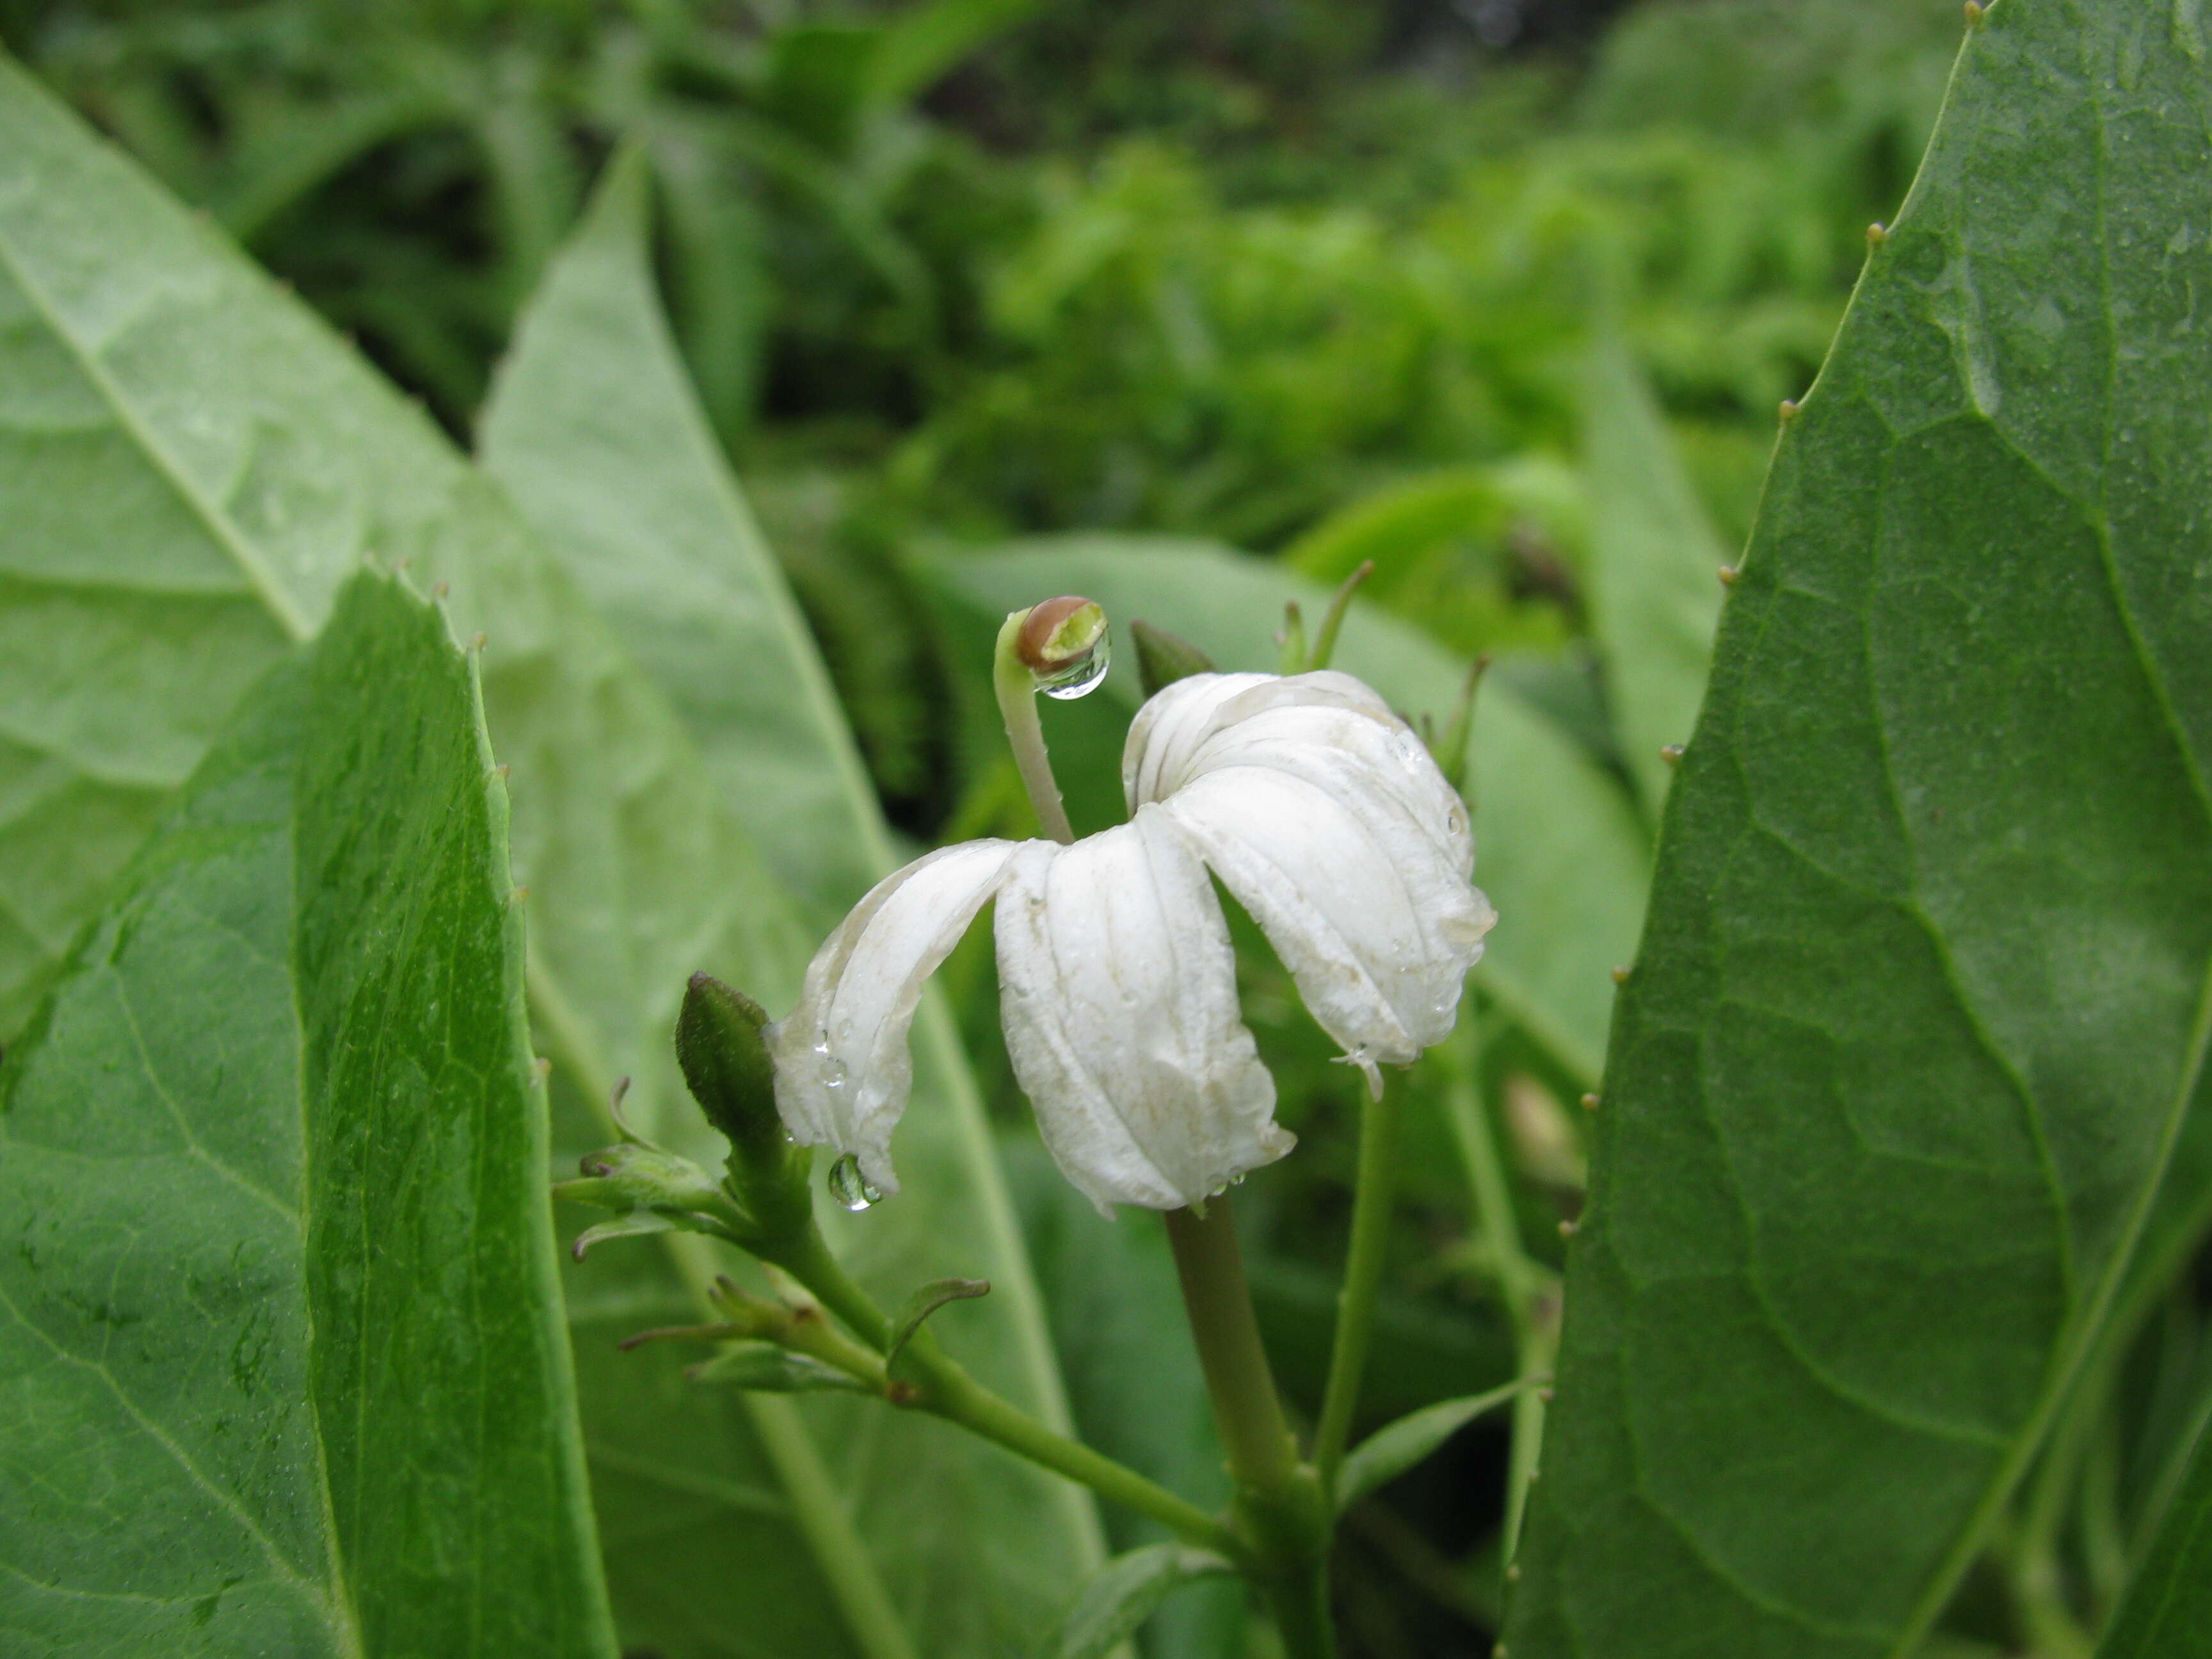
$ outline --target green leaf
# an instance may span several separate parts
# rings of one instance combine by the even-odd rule
[[[1340,1470],[1336,1496],[1337,1508],[1346,1510],[1424,1461],[1469,1421],[1513,1400],[1531,1384],[1518,1380],[1480,1395],[1440,1401],[1402,1418],[1370,1435],[1346,1456]]]
[[[884,1354],[884,1367],[890,1369],[905,1346],[932,1315],[953,1300],[978,1298],[989,1293],[990,1285],[985,1280],[949,1278],[934,1280],[912,1291],[892,1325],[890,1338]]]
[[[631,149],[611,162],[584,223],[529,305],[480,423],[480,457],[685,722],[715,787],[781,876],[832,915],[842,913],[892,862],[868,781],[802,616],[695,399],[660,312],[645,240],[652,181],[644,153]]]
[[[1476,877],[1501,916],[1476,975],[1571,1074],[1595,1080],[1614,991],[1608,970],[1628,959],[1638,932],[1648,852],[1630,801],[1573,744],[1494,678],[1478,700],[1469,761],[1478,856]],[[1273,670],[1277,656],[1271,637],[1290,599],[1316,618],[1327,608],[1328,593],[1270,565],[1209,544],[1155,538],[1080,535],[1036,539],[988,556],[941,558],[932,566],[946,586],[973,606],[998,614],[1060,592],[1086,594],[1103,604],[1117,628],[1140,618],[1184,635],[1226,670]],[[1370,682],[1404,712],[1449,716],[1466,667],[1407,623],[1355,605],[1346,622],[1334,665]],[[1060,760],[1066,715],[1048,715],[1048,735],[1069,799],[1102,778],[1117,802],[1120,734],[1139,696],[1133,651],[1117,656],[1105,684],[1119,699],[1113,719],[1079,759]]]
[[[1644,801],[1656,821],[1673,773],[1661,750],[1687,742],[1703,692],[1723,590],[1717,574],[1727,556],[1692,491],[1652,393],[1616,335],[1605,334],[1589,353],[1585,372],[1583,413],[1590,501],[1589,596],[1593,626],[1605,666],[1614,725]]]
[[[2097,1651],[2100,1659],[2204,1659],[2212,1654],[2212,1435],[2200,1432],[2181,1486],[2154,1534]]]
[[[771,1393],[873,1392],[861,1381],[816,1358],[764,1341],[742,1341],[726,1345],[713,1358],[689,1368],[690,1380],[701,1384]]]
[[[311,658],[276,669],[174,802],[81,944],[0,1085],[0,1225],[15,1245],[0,1261],[0,1400],[11,1431],[0,1494],[0,1627],[42,1654],[612,1655],[614,1644],[595,1557],[542,1170],[548,1129],[523,1015],[523,939],[506,863],[504,793],[495,780],[471,672],[436,613],[382,577],[357,580]]]
[[[484,696],[501,757],[513,764],[514,865],[531,888],[531,1012],[555,1070],[556,1141],[574,1155],[608,1139],[603,1103],[620,1075],[644,1131],[718,1158],[678,1079],[669,1036],[688,975],[707,969],[776,1006],[791,998],[811,941],[784,890],[720,801],[683,725],[495,487],[310,315],[70,118],[17,69],[0,70],[0,1017],[13,1023],[167,793],[183,780],[252,677],[322,624],[337,588],[369,549],[450,588],[458,630],[485,629]],[[889,1599],[943,1651],[1028,1642],[1096,1550],[1085,1496],[939,1425],[830,1401],[807,1407],[695,1391],[663,1362],[599,1352],[640,1326],[693,1322],[720,1261],[689,1237],[594,1252],[574,1325],[605,1547],[627,1641],[683,1656],[727,1652],[907,1654]],[[853,1228],[861,1266],[903,1289],[919,1272],[988,1273],[1009,1311],[967,1357],[1003,1394],[1050,1411],[1057,1391],[1011,1227],[974,1152],[981,1116],[917,1111],[900,1157],[957,1204],[981,1184],[969,1231],[941,1229],[944,1211],[890,1204]],[[942,1099],[958,1054],[924,1036],[918,1097]],[[855,1515],[878,1542],[872,1554],[855,1541]]]
[[[1230,1565],[1220,1558],[1177,1544],[1151,1545],[1114,1559],[1093,1577],[1042,1652],[1049,1659],[1101,1659],[1132,1636],[1176,1590],[1199,1579],[1231,1571]]]
[[[701,757],[704,786],[759,836],[782,888],[802,895],[813,925],[823,930],[896,861],[872,793],[805,623],[697,406],[661,315],[644,238],[647,179],[638,156],[616,161],[582,226],[529,307],[484,422],[483,458],[677,709]],[[1032,1640],[1072,1577],[1103,1557],[1097,1513],[1087,1494],[915,1413],[887,1413],[878,1401],[820,1401],[808,1410],[829,1453],[821,1505],[852,1515],[915,1638],[931,1651],[981,1650]],[[975,1089],[940,997],[929,995],[916,1020],[915,1100],[897,1140],[904,1192],[858,1217],[825,1205],[823,1223],[853,1269],[885,1305],[897,1305],[918,1276],[986,1279],[997,1287],[989,1311],[965,1322],[957,1351],[993,1387],[1058,1425],[1067,1414],[1036,1291]],[[638,1478],[602,1499],[603,1513],[644,1511],[607,1531],[639,1542],[635,1558],[609,1547],[617,1602],[629,1631],[666,1571],[652,1482]],[[711,1278],[712,1264],[694,1255],[672,1276],[599,1250],[592,1261],[652,1310],[640,1322],[682,1322],[684,1299]],[[741,1575],[718,1565],[704,1576],[723,1601],[699,1611],[699,1628],[741,1627],[786,1581],[775,1570]],[[593,1451],[634,1439],[621,1370],[609,1370],[601,1395],[587,1372],[586,1423]],[[776,1010],[791,1000],[804,951],[779,961],[759,955],[720,975]],[[791,1444],[785,1424],[755,1423],[770,1447]],[[672,1655],[722,1650],[663,1637],[656,1643]],[[746,901],[773,909],[778,896],[739,885]],[[706,1441],[726,1442],[727,1430],[701,1427]]]
[[[1570,1257],[1559,1389],[1505,1639],[1517,1659],[1700,1652],[1848,1659],[1912,1652],[2103,1343],[2133,1260],[2204,1197],[2160,1181],[2201,1170],[2212,912],[2212,567],[2203,557],[2211,344],[2195,309],[2212,285],[2212,90],[2201,38],[2166,8],[1999,0],[1968,39],[1938,132],[1899,222],[1876,252],[1825,369],[1782,441],[1741,577],[1723,617],[1706,704],[1669,799],[1649,926],[1615,1024],[1585,1214]]]

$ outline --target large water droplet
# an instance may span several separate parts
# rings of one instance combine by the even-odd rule
[[[866,1210],[883,1199],[883,1193],[866,1180],[861,1173],[857,1156],[848,1152],[832,1164],[828,1176],[828,1188],[834,1199],[848,1211],[857,1212]]]
[[[1054,675],[1039,678],[1039,685],[1048,696],[1063,701],[1084,697],[1104,681],[1109,667],[1109,639],[1102,634],[1087,659]]]

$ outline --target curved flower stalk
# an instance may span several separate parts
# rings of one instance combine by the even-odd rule
[[[1196,674],[1164,688],[1136,714],[1122,757],[1130,822],[1078,842],[979,840],[933,852],[885,878],[859,903],[810,963],[798,1005],[773,1036],[777,1108],[795,1139],[854,1157],[870,1185],[896,1192],[889,1144],[910,1091],[908,1033],[923,985],[984,904],[994,899],[1004,1024],[1014,1068],[1059,1168],[1104,1212],[1121,1202],[1166,1210],[1191,1206],[1290,1150],[1294,1139],[1273,1122],[1274,1088],[1236,1003],[1234,954],[1208,867],[1260,923],[1319,1022],[1379,1091],[1378,1063],[1407,1064],[1451,1031],[1462,988],[1495,915],[1469,879],[1474,854],[1463,805],[1419,739],[1370,688],[1340,672],[1292,675]]]

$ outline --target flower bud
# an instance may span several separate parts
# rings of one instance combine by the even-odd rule
[[[1032,674],[1038,688],[1061,697],[1079,696],[1098,684],[1105,673],[1109,658],[1109,628],[1105,611],[1097,602],[1078,596],[1063,596],[1040,602],[1025,614],[1016,642],[1016,655]]]
[[[1139,618],[1129,624],[1129,632],[1135,648],[1141,689],[1147,700],[1169,684],[1194,675],[1215,672],[1215,664],[1201,649],[1178,636]]]
[[[634,1139],[587,1154],[581,1160],[581,1178],[554,1184],[552,1193],[556,1199],[613,1211],[615,1218],[590,1227],[575,1239],[573,1253],[580,1261],[594,1244],[608,1239],[676,1231],[699,1231],[742,1243],[738,1226],[743,1220],[727,1193],[705,1169],[684,1158]]]
[[[732,1143],[728,1167],[731,1184],[750,1218],[767,1239],[793,1237],[805,1227],[811,1212],[805,1176],[811,1156],[791,1146],[775,1104],[774,1066],[766,1042],[767,1015],[750,998],[702,972],[690,978],[677,1024],[676,1053],[688,1087],[710,1123]]]

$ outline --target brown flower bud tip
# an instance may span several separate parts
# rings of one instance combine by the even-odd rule
[[[1030,609],[1018,636],[1017,653],[1021,661],[1036,674],[1058,674],[1088,659],[1105,634],[1108,622],[1103,609],[1094,601],[1079,596],[1061,596],[1041,602]]]
[[[1594,1092],[1583,1094],[1581,1097],[1581,1103],[1584,1109],[1594,1111],[1598,1108],[1601,1103],[1601,1097]]]

